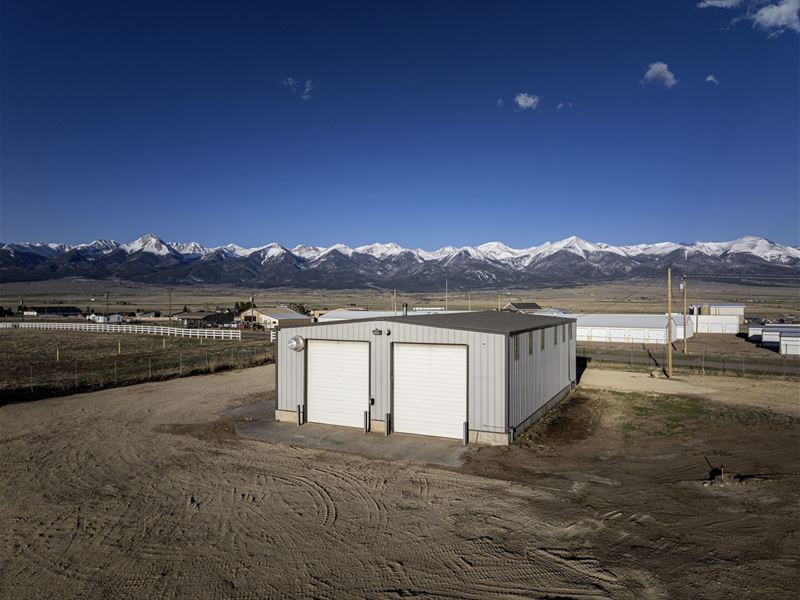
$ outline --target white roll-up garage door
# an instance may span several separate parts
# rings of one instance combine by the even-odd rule
[[[463,424],[467,419],[467,348],[463,346],[449,345],[395,343],[394,349],[393,431],[451,438],[461,438],[463,434]]]
[[[307,352],[307,420],[312,422],[357,427],[363,427],[364,413],[368,408],[369,400],[369,342],[309,340]]]

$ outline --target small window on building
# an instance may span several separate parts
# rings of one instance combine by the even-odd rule
[[[541,335],[540,340],[540,350],[544,350],[545,346],[545,333],[546,329],[541,329],[540,332]]]
[[[566,342],[566,325],[562,325],[561,327],[562,333],[562,342]]]
[[[528,353],[530,356],[533,352],[533,333],[531,330],[528,334]]]
[[[519,336],[513,336],[514,342],[514,359],[517,360],[519,359]]]

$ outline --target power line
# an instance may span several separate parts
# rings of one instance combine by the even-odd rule
[[[641,288],[626,296],[610,304],[603,307],[603,309],[592,312],[586,313],[580,313],[583,315],[599,314],[605,311],[605,310],[623,302],[640,293],[646,289],[654,284],[658,280],[654,279]]]
[[[692,277],[696,279],[721,278],[728,279],[759,279],[782,280],[800,280],[800,273],[796,276],[779,276],[757,275],[720,275],[700,274],[684,273],[688,277]]]

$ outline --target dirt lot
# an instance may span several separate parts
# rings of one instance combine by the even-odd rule
[[[116,598],[397,597],[414,595],[447,598],[795,598],[800,554],[798,496],[800,485],[800,421],[777,405],[762,407],[759,398],[798,391],[762,380],[739,380],[723,390],[701,378],[684,380],[691,389],[705,385],[725,397],[736,397],[736,404],[683,395],[582,389],[512,448],[484,448],[460,471],[367,459],[349,454],[240,440],[224,411],[263,399],[275,385],[272,366],[0,407],[0,441],[5,471],[0,483],[0,595],[4,598],[50,597]],[[725,468],[726,479],[710,482],[704,457]],[[624,377],[598,386],[627,389]]]

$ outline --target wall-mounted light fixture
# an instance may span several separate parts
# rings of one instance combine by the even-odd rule
[[[377,328],[372,330],[372,334],[375,335],[382,335],[383,331],[380,329]]]

